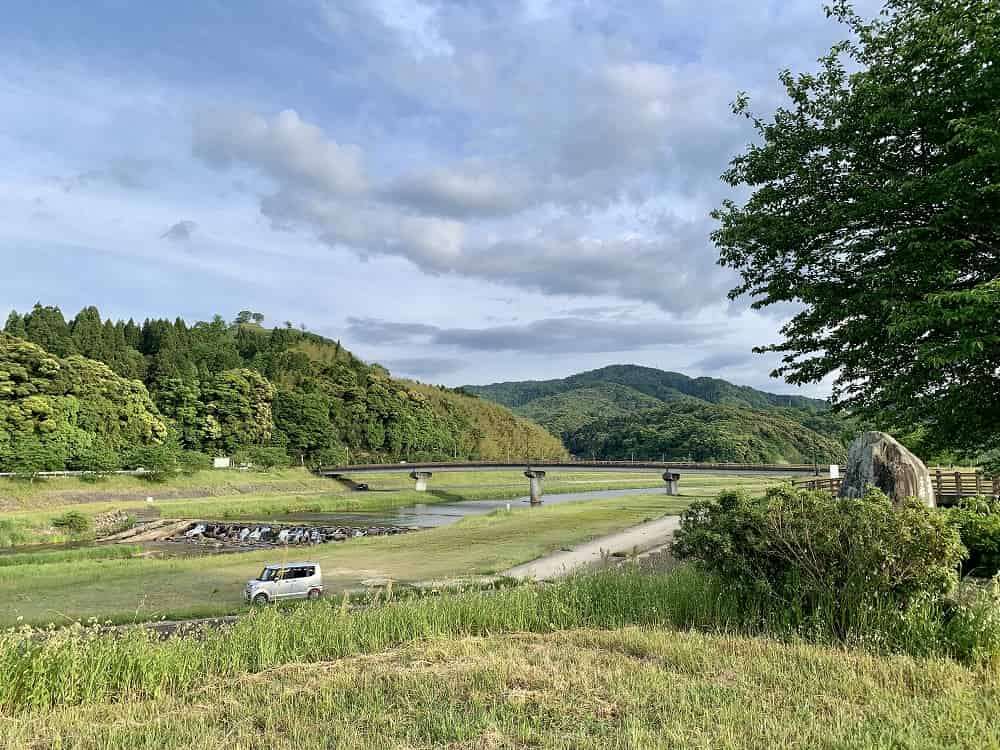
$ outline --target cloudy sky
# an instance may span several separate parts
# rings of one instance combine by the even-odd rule
[[[751,347],[775,340],[780,313],[756,313],[725,298],[735,276],[715,264],[708,212],[729,194],[717,177],[753,134],[729,109],[737,91],[749,91],[759,112],[781,104],[779,69],[806,70],[844,31],[826,18],[820,0],[472,0],[188,1],[167,3],[75,2],[18,3],[5,10],[0,39],[0,314],[42,301],[71,314],[88,303],[115,317],[235,315],[241,309],[260,311],[275,325],[287,320],[341,340],[361,357],[384,363],[398,374],[446,384],[554,377],[615,362],[632,362],[789,392],[791,387],[767,378],[773,361],[751,354]]]

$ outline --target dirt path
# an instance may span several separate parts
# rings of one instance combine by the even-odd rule
[[[604,556],[618,553],[631,554],[635,552],[643,552],[665,545],[679,526],[680,516],[666,516],[577,546],[570,550],[556,552],[527,563],[516,566],[504,572],[505,576],[521,579],[546,580],[562,576],[586,566],[600,563]]]

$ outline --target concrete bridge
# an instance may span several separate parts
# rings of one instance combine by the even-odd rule
[[[659,472],[666,484],[666,494],[677,495],[680,473],[764,474],[783,477],[820,476],[817,465],[712,463],[680,462],[617,461],[558,461],[502,462],[481,461],[477,462],[437,462],[386,464],[365,464],[324,467],[316,471],[319,475],[334,478],[380,473],[408,473],[415,483],[415,491],[426,491],[434,472],[489,471],[522,471],[529,482],[529,492],[532,504],[540,504],[543,491],[543,482],[547,473],[560,471],[573,472],[588,471]]]

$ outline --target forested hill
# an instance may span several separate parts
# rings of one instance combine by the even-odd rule
[[[560,435],[571,452],[578,456],[611,459],[635,458],[735,462],[804,462],[843,459],[843,439],[849,434],[849,425],[831,413],[826,402],[805,397],[773,394],[711,378],[691,378],[682,374],[631,365],[615,365],[557,380],[513,382],[461,388],[509,407]]]
[[[622,386],[660,401],[667,401],[686,396],[711,403],[758,409],[785,407],[824,412],[829,407],[825,401],[794,395],[775,394],[733,384],[721,379],[704,377],[694,378],[678,373],[634,365],[613,365],[573,375],[563,379],[505,382],[479,386],[463,386],[463,389],[509,407],[522,407],[540,398],[575,391],[584,388],[611,384]]]
[[[243,312],[232,324],[217,316],[210,322],[156,319],[137,322],[104,320],[96,308],[88,306],[68,322],[58,308],[37,305],[29,313],[11,313],[0,337],[0,470],[79,468],[115,468],[150,461],[150,448],[163,448],[183,454],[245,455],[272,462],[284,459],[313,464],[364,461],[428,460],[452,458],[563,457],[565,450],[557,438],[503,407],[449,389],[394,379],[381,366],[365,364],[336,342],[290,326],[265,328],[260,313]]]

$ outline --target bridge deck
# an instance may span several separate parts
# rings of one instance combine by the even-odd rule
[[[410,472],[416,470],[441,471],[518,471],[530,468],[543,468],[547,470],[586,471],[653,471],[662,472],[668,469],[700,473],[764,473],[778,475],[815,475],[826,470],[827,466],[801,465],[671,462],[591,461],[532,461],[528,462],[437,462],[386,464],[365,464],[322,467],[318,473],[325,476],[352,474],[393,472]]]

